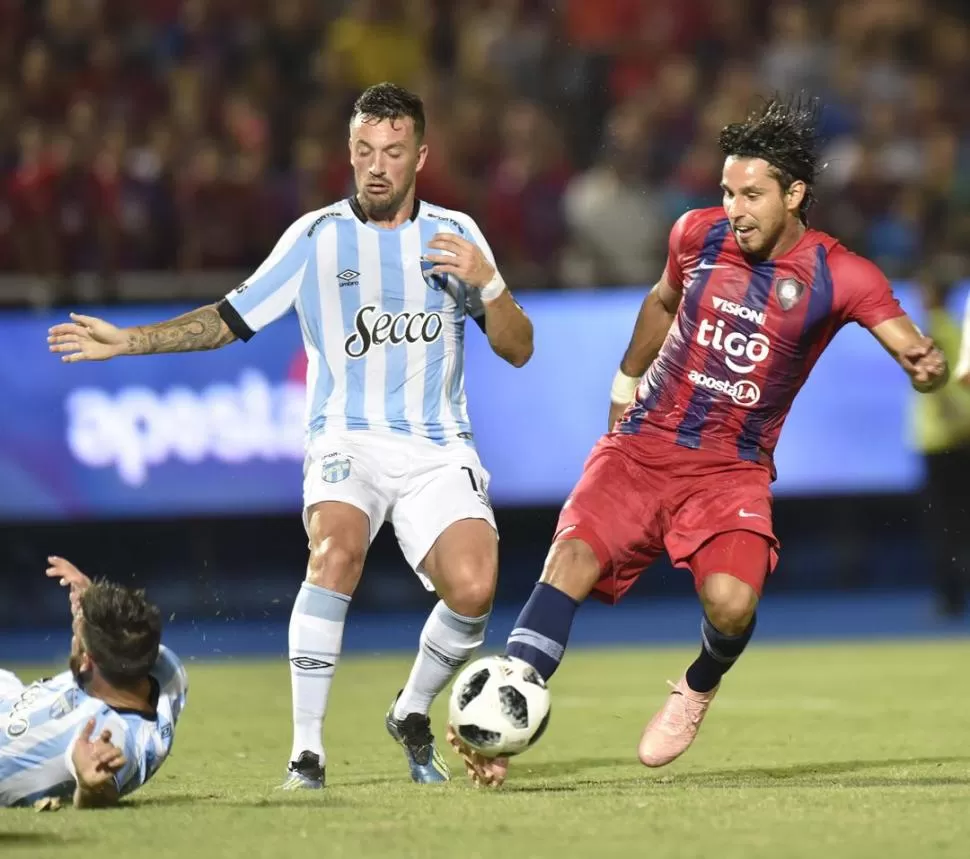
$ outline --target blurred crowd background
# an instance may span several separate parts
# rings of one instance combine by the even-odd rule
[[[351,192],[346,142],[348,107],[362,88],[385,79],[420,91],[428,108],[430,159],[418,182],[421,196],[476,216],[517,289],[651,283],[662,265],[668,226],[686,208],[719,203],[717,131],[775,92],[817,94],[825,103],[820,122],[826,165],[812,222],[878,262],[892,276],[908,276],[944,259],[948,278],[964,273],[960,252],[970,240],[970,4],[930,0],[375,0],[0,0],[0,271],[35,275],[58,287],[48,298],[70,301],[73,276],[84,272],[110,300],[120,272],[246,270],[256,266],[292,218]]]

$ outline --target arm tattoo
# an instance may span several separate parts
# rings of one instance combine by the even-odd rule
[[[222,319],[215,305],[208,305],[165,322],[128,329],[127,353],[131,355],[176,352],[201,351],[215,349],[233,342],[236,338]]]

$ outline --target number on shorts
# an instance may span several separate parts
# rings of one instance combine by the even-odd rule
[[[463,466],[462,470],[466,472],[469,478],[473,491],[477,493],[479,492],[479,488],[476,481],[474,473],[472,468],[467,466]]]

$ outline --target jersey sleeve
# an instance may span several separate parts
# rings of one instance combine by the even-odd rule
[[[144,782],[142,774],[144,770],[143,762],[138,752],[136,741],[134,736],[122,717],[107,707],[103,707],[100,712],[94,715],[95,723],[91,738],[97,738],[106,729],[111,732],[111,743],[123,753],[125,760],[124,766],[113,776],[119,796],[129,793]],[[73,760],[73,752],[81,733],[90,717],[81,720],[66,748],[64,762],[73,779],[77,783],[77,774]]]
[[[258,331],[282,316],[294,305],[303,277],[312,245],[308,233],[317,213],[311,212],[294,222],[283,234],[270,254],[249,278],[225,296],[218,306],[222,319],[237,338],[246,342]]]
[[[828,262],[832,277],[837,305],[845,322],[856,322],[866,328],[871,329],[888,320],[903,316],[904,312],[887,278],[873,262],[839,247],[830,254]]]
[[[663,276],[672,289],[678,292],[683,291],[684,281],[683,261],[689,253],[695,253],[699,250],[697,232],[697,225],[704,216],[704,210],[691,210],[680,216],[671,229],[668,240],[668,252]]]
[[[169,700],[171,707],[174,721],[177,722],[187,700],[188,690],[188,680],[187,673],[182,663],[170,649],[162,645],[159,649],[159,654],[151,673],[159,685],[159,694]]]

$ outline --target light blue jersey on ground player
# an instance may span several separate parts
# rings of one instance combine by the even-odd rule
[[[417,201],[411,217],[396,229],[385,229],[368,222],[354,198],[307,214],[290,226],[265,262],[219,306],[224,320],[237,336],[245,340],[292,308],[297,312],[308,357],[307,386],[307,422],[310,438],[330,431],[371,430],[427,439],[441,445],[471,443],[471,429],[467,413],[463,371],[465,316],[481,319],[485,311],[478,292],[455,278],[426,274],[432,265],[421,261],[433,236],[440,232],[454,233],[476,244],[494,266],[492,253],[475,222],[464,214]]]
[[[187,699],[187,675],[181,663],[171,650],[161,646],[158,659],[150,674],[158,684],[157,718],[151,719],[134,712],[113,709],[100,700],[89,696],[77,685],[70,671],[23,687],[6,671],[0,691],[0,807],[30,804],[44,797],[71,798],[76,787],[71,755],[76,737],[90,718],[96,719],[94,737],[107,727],[111,732],[111,742],[122,750],[127,763],[114,777],[120,795],[128,794],[150,780],[171,751],[176,724]]]

